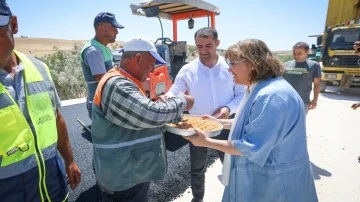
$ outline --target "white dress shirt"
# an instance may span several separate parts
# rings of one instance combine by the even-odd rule
[[[222,56],[218,56],[218,60],[216,65],[210,68],[201,63],[198,58],[183,66],[177,75],[174,83],[167,94],[169,96],[176,95],[180,93],[188,92],[188,95],[194,96],[194,105],[189,112],[190,114],[199,115],[212,115],[218,108],[226,106],[230,109],[231,113],[235,113],[245,93],[246,86],[234,84],[232,74],[228,71],[229,67]]]

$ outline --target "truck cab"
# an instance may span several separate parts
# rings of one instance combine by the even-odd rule
[[[322,36],[322,55],[321,60],[322,70],[321,87],[320,91],[324,92],[326,88],[326,85],[330,84],[340,86],[340,91],[350,87],[360,87],[360,57],[356,55],[353,48],[354,42],[360,40],[360,0],[329,0],[324,33]]]

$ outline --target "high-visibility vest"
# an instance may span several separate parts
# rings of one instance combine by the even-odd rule
[[[18,105],[0,82],[0,121],[1,125],[0,130],[0,180],[21,174],[35,167],[38,167],[39,177],[38,184],[40,188],[39,193],[41,197],[42,201],[52,201],[47,190],[45,169],[45,160],[55,156],[57,151],[57,142],[56,109],[54,101],[54,85],[48,67],[43,63],[33,58],[28,57],[21,53],[14,51],[25,67],[24,72],[24,84],[26,99],[26,103],[32,126],[27,121]]]

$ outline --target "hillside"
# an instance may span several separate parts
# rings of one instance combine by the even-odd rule
[[[45,55],[48,54],[54,53],[54,52],[53,48],[56,47],[62,50],[71,50],[74,46],[75,44],[79,44],[81,47],[85,42],[86,44],[87,40],[66,40],[62,39],[40,38],[32,38],[28,37],[30,38],[15,38],[15,49],[21,52],[34,56],[40,57]],[[110,48],[114,49],[122,46],[123,42],[119,41],[116,42],[108,45]],[[192,57],[196,56],[195,49],[195,47],[188,47],[188,52],[190,52],[187,57]],[[287,50],[283,51],[274,51],[275,54],[280,55],[292,55],[291,51],[285,51]],[[219,50],[220,54],[225,50]]]
[[[81,47],[85,42],[86,44],[87,40],[68,40],[60,39],[40,38],[15,38],[15,49],[21,52],[34,56],[40,57],[54,52],[52,48],[57,47],[62,50],[71,50],[74,46],[75,44],[79,44]],[[122,43],[123,42],[116,42],[113,44],[109,44],[109,47],[115,48],[119,47]]]

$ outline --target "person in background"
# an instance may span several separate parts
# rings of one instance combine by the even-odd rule
[[[308,43],[302,42],[297,42],[293,47],[293,58],[295,59],[284,63],[285,68],[285,72],[284,77],[293,87],[298,93],[302,99],[305,105],[305,110],[307,115],[308,110],[315,109],[317,105],[318,98],[320,91],[321,68],[318,62],[308,59],[309,47]],[[313,95],[312,101],[310,99],[310,94],[312,90],[312,84],[314,84]]]
[[[92,105],[93,99],[97,85],[103,75],[113,67],[113,58],[111,50],[106,46],[110,43],[114,43],[118,33],[118,29],[123,29],[124,27],[116,21],[114,14],[107,12],[101,12],[94,18],[95,37],[86,43],[82,49],[81,54],[81,64],[83,72],[84,77],[87,84],[88,92],[86,103],[90,119],[91,119]]]
[[[59,110],[60,101],[47,65],[32,57],[23,54],[14,50],[14,36],[18,31],[17,16],[13,15],[5,0],[0,0],[0,121],[1,125],[0,132],[0,201],[24,201],[28,202],[49,201],[66,201],[68,194],[68,183],[73,190],[79,185],[81,176],[80,171],[73,157],[65,121]],[[65,167],[57,151],[58,150],[63,158]]]
[[[355,51],[355,54],[359,56],[360,56],[360,41],[355,41],[353,47]],[[360,102],[352,104],[351,108],[355,110],[359,107],[360,107]],[[359,158],[359,163],[360,161],[360,156]]]
[[[196,135],[184,137],[196,146],[212,148],[226,152],[223,164],[223,173],[220,177],[222,183],[226,186],[224,192],[222,202],[229,202],[241,201],[252,202],[265,201],[288,202],[314,202],[318,201],[311,166],[307,149],[304,104],[297,92],[282,77],[284,69],[280,61],[276,59],[263,41],[256,39],[248,39],[232,45],[226,50],[225,57],[236,82],[247,86],[247,92],[239,106],[234,119],[218,119],[227,128],[231,129],[228,140],[218,140],[207,137],[202,131],[196,130]]]
[[[142,202],[148,201],[148,194],[150,181],[163,179],[167,169],[166,154],[162,126],[167,123],[177,122],[181,120],[183,112],[190,109],[194,102],[193,97],[181,94],[165,101],[153,102],[147,97],[142,84],[146,79],[149,73],[153,71],[155,64],[165,64],[165,61],[161,58],[152,42],[139,38],[135,38],[124,43],[124,51],[122,55],[120,66],[113,69],[106,73],[100,81],[94,97],[92,120],[92,136],[94,151],[94,163],[97,182],[101,188],[103,201]]]
[[[217,53],[217,48],[220,43],[217,30],[210,27],[206,27],[197,30],[194,37],[197,51],[199,56],[198,58],[183,66],[177,75],[173,84],[165,96],[170,97],[187,91],[189,95],[193,96],[196,102],[189,113],[193,115],[210,115],[216,118],[226,119],[235,112],[239,104],[245,93],[245,85],[236,85],[233,81],[232,76],[229,71],[229,68],[223,57]],[[193,197],[192,202],[199,202],[203,200],[205,189],[205,176],[207,157],[207,148],[190,146],[191,170],[191,185]],[[220,135],[213,138],[218,139],[228,139],[229,130],[223,130]],[[224,152],[219,152],[220,159],[223,161]]]

